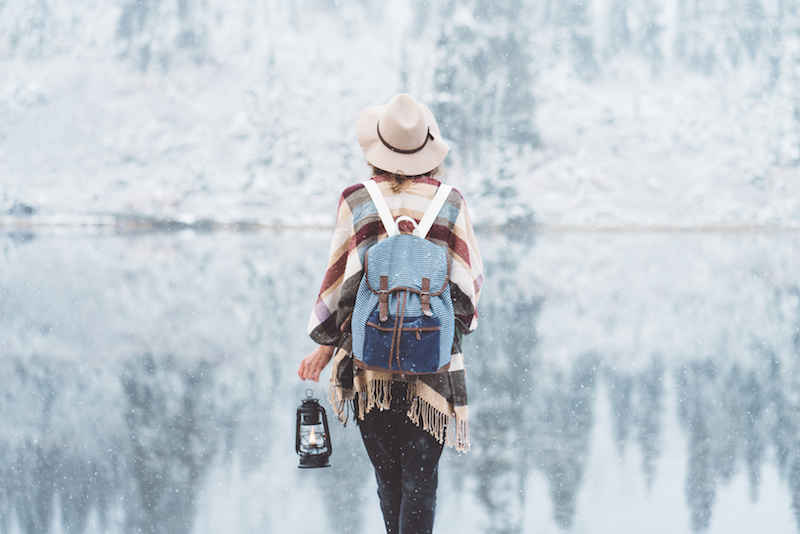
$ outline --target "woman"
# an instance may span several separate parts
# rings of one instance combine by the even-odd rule
[[[476,308],[483,280],[482,264],[463,197],[453,189],[427,238],[447,248],[451,261],[450,284],[455,313],[456,331],[449,370],[444,373],[408,376],[390,372],[353,368],[349,324],[362,274],[366,250],[387,235],[364,184],[350,185],[341,195],[327,271],[308,327],[311,338],[320,345],[301,362],[298,373],[301,379],[318,381],[323,368],[334,359],[329,395],[338,418],[345,424],[348,405],[352,407],[368,454],[375,469],[379,496],[387,533],[431,533],[434,520],[438,462],[445,443],[465,452],[469,446],[464,359],[461,350],[461,338],[475,329],[477,322]],[[386,105],[366,108],[357,119],[357,138],[374,173],[371,179],[377,183],[394,217],[407,216],[419,222],[440,183],[435,177],[448,151],[431,111],[406,94],[398,94]]]

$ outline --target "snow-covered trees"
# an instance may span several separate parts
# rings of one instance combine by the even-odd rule
[[[449,0],[442,3],[440,21],[434,89],[436,97],[434,112],[442,123],[442,130],[454,138],[457,147],[469,165],[479,162],[487,146],[498,145],[535,146],[539,143],[534,124],[535,111],[534,84],[535,69],[531,54],[529,35],[532,30],[530,17],[521,0],[506,0],[502,2],[462,2]]]
[[[698,224],[723,224],[735,219],[783,224],[800,210],[795,182],[788,178],[800,162],[800,43],[797,0],[630,0],[533,0],[397,2],[308,0],[288,3],[271,0],[242,2],[163,0],[74,3],[12,0],[0,3],[0,65],[5,76],[0,95],[0,212],[16,217],[65,211],[88,213],[142,213],[162,217],[188,216],[284,223],[299,212],[307,215],[303,225],[328,223],[321,192],[347,185],[367,172],[353,137],[353,120],[361,108],[387,101],[397,91],[411,92],[434,109],[453,148],[447,162],[454,184],[465,191],[486,222],[528,224],[532,221],[579,224],[644,220],[651,224],[671,224],[664,217],[682,218],[682,193],[700,181],[700,208],[691,210]],[[753,199],[747,209],[710,204],[734,185],[733,197]],[[659,220],[647,206],[638,211],[624,202],[637,194],[666,208]],[[760,206],[775,206],[766,216]]]
[[[184,55],[193,61],[198,62],[208,59],[207,44],[210,23],[208,19],[213,13],[204,2],[194,2],[183,0],[127,0],[122,7],[117,25],[117,36],[121,42],[122,54],[133,62],[139,69],[169,70],[175,55]]]

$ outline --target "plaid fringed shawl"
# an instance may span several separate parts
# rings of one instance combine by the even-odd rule
[[[462,451],[469,450],[469,430],[464,360],[460,345],[461,336],[469,333],[477,327],[477,305],[483,280],[482,263],[464,200],[457,190],[452,191],[428,235],[429,240],[447,248],[451,259],[450,279],[457,334],[454,342],[449,372],[429,375],[405,376],[386,372],[357,369],[349,380],[350,347],[349,322],[363,270],[364,257],[368,248],[387,236],[373,203],[364,185],[359,183],[349,187],[342,193],[339,203],[336,229],[333,236],[328,267],[308,327],[311,338],[319,344],[336,346],[329,390],[329,398],[340,421],[346,424],[348,405],[357,399],[358,405],[355,411],[361,418],[373,408],[389,409],[392,381],[401,380],[407,382],[410,405],[408,417],[443,443]],[[394,218],[405,215],[419,221],[441,182],[429,177],[420,178],[404,186],[400,192],[393,192],[391,179],[376,175],[373,179],[378,183]]]

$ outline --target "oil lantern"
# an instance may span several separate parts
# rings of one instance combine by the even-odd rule
[[[329,458],[332,452],[328,424],[325,409],[319,404],[318,399],[312,397],[314,391],[306,389],[306,397],[298,408],[297,413],[296,438],[296,451],[300,457],[299,468],[330,467]]]

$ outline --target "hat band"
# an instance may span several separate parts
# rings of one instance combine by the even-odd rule
[[[422,145],[414,149],[407,150],[401,149],[394,147],[384,140],[380,132],[379,122],[378,120],[377,127],[377,134],[379,139],[383,144],[387,148],[394,152],[402,154],[413,154],[418,152],[422,150],[426,145],[429,140],[434,140],[433,136],[430,132],[430,127],[428,127],[427,136],[426,134],[425,140]]]

